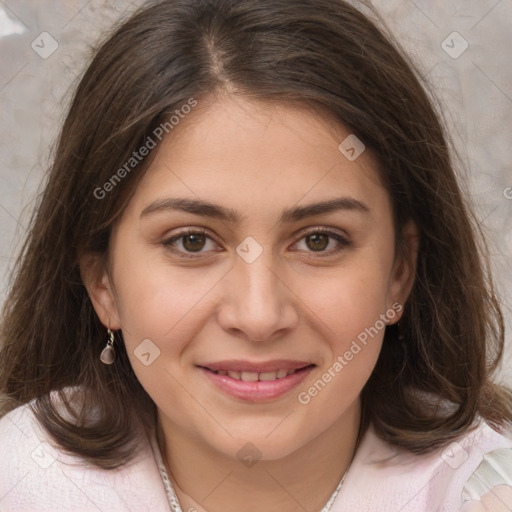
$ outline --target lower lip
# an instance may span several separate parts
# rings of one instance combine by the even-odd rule
[[[247,382],[231,378],[232,377],[217,374],[204,368],[199,368],[216,386],[224,392],[233,397],[247,401],[254,402],[262,402],[278,398],[291,390],[300,384],[313,369],[315,366],[308,366],[293,373],[283,378],[270,381],[265,381]]]

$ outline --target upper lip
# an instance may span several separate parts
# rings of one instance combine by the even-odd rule
[[[241,360],[228,360],[203,364],[197,365],[214,371],[225,370],[225,371],[252,372],[260,373],[276,371],[282,369],[290,370],[291,369],[299,369],[314,364],[309,362],[293,360],[276,360],[264,362],[253,362]]]

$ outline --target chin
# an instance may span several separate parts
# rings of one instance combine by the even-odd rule
[[[279,420],[269,429],[266,423],[265,428],[255,425],[251,428],[240,429],[228,428],[228,430],[233,437],[223,436],[216,439],[209,437],[206,440],[215,451],[219,452],[228,457],[243,461],[250,460],[273,461],[283,459],[297,451],[308,442],[308,437],[312,438],[316,437],[313,432],[309,437],[303,429],[295,429],[291,432],[289,426],[279,425]]]

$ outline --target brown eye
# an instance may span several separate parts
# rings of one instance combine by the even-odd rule
[[[298,249],[307,253],[316,253],[317,257],[334,255],[351,246],[351,243],[347,237],[337,232],[335,232],[326,228],[316,228],[314,230],[304,234],[297,244],[295,244]]]
[[[171,237],[160,242],[161,245],[179,257],[190,258],[195,258],[204,257],[222,249],[216,244],[213,238],[209,235],[207,231],[202,228],[193,228],[191,227],[184,230]]]
[[[187,251],[196,252],[201,251],[204,247],[206,239],[205,235],[198,233],[191,234],[185,235],[181,237],[183,241],[183,246]]]
[[[306,237],[306,244],[308,248],[314,251],[324,251],[328,247],[329,243],[329,236],[325,234],[317,233],[312,234]]]

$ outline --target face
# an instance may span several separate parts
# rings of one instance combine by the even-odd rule
[[[238,98],[202,104],[189,114],[158,147],[156,157],[112,233],[109,268],[86,282],[95,309],[105,325],[122,330],[125,346],[136,375],[157,406],[161,420],[173,431],[184,433],[214,450],[233,457],[248,440],[257,446],[267,459],[283,458],[326,431],[357,405],[360,394],[374,367],[381,347],[385,322],[395,323],[412,284],[415,257],[396,258],[390,197],[379,181],[377,166],[368,149],[351,161],[337,147],[351,132],[318,113],[299,106],[256,103]]]

